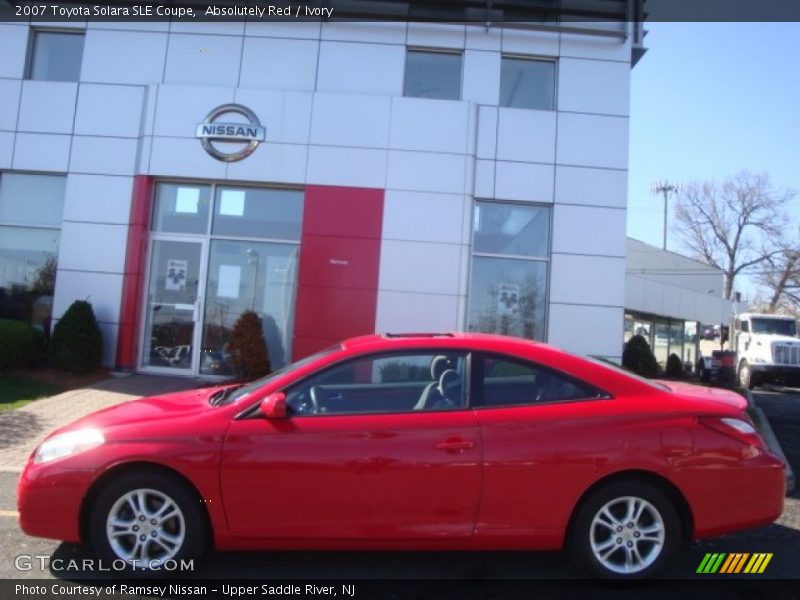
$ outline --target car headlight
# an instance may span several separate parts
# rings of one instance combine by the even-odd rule
[[[82,429],[58,434],[44,441],[38,448],[35,454],[34,463],[44,463],[86,451],[104,443],[105,439],[102,433],[95,429]]]

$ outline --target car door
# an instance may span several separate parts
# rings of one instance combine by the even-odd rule
[[[479,355],[474,357],[474,407],[481,431],[484,460],[483,494],[476,526],[476,534],[499,534],[520,536],[535,543],[551,538],[559,540],[575,500],[593,479],[606,458],[605,453],[623,442],[620,426],[603,413],[603,401],[609,397],[591,385],[544,366],[501,355]]]
[[[466,404],[465,380],[467,359],[464,353],[424,351],[368,355],[328,369],[285,388],[290,415],[285,419],[269,420],[260,416],[232,421],[224,444],[221,466],[222,495],[232,535],[243,537],[265,538],[374,540],[379,539],[423,539],[465,537],[473,533],[480,491],[481,449],[476,417]]]

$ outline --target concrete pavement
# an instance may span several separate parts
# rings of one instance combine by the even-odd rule
[[[53,430],[97,410],[123,402],[134,400],[142,397],[201,387],[207,384],[199,379],[136,374],[116,377],[101,381],[88,387],[72,390],[47,398],[31,402],[21,408],[0,413],[0,472],[21,472],[32,450]]]

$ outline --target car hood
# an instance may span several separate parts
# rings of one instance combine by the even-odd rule
[[[683,398],[698,402],[710,402],[712,406],[719,405],[739,411],[744,411],[748,404],[746,399],[739,394],[730,390],[696,385],[681,382],[658,380],[657,382],[666,387],[675,394],[679,394]]]
[[[152,423],[158,421],[170,420],[202,415],[217,408],[209,404],[210,395],[222,388],[216,387],[191,390],[144,398],[120,403],[90,414],[68,425],[65,429],[75,429],[90,427],[106,430],[123,425],[130,425],[143,422]]]

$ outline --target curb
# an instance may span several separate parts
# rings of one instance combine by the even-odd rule
[[[786,488],[787,495],[795,489],[796,482],[796,478],[791,466],[774,432],[770,423],[762,409],[756,403],[751,391],[747,390],[747,398],[749,406],[758,414],[762,428],[759,432],[770,450],[772,452],[780,457],[786,465],[784,470],[786,478],[787,490]]]

